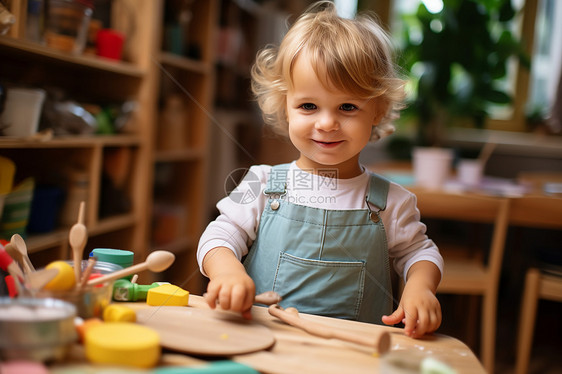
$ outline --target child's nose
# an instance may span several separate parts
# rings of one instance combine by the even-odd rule
[[[334,114],[330,113],[322,113],[318,118],[315,125],[316,129],[324,131],[334,131],[339,129],[340,125],[338,118]]]

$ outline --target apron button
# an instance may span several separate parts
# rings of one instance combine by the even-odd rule
[[[272,210],[277,210],[279,208],[280,204],[278,200],[273,200],[275,201],[271,202],[270,206]]]

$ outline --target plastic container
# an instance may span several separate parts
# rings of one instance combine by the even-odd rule
[[[86,319],[95,317],[101,319],[103,315],[103,310],[111,303],[113,288],[113,281],[109,281],[100,285],[92,286],[86,286],[81,290],[73,289],[69,291],[51,291],[43,290],[38,293],[36,297],[43,298],[54,298],[63,300],[69,302],[75,306],[79,317]],[[95,265],[92,273],[99,273],[103,275],[111,273],[122,269],[121,266],[107,262],[97,261]],[[82,271],[87,267],[88,260],[82,260]],[[67,261],[72,265],[73,261]]]
[[[0,220],[0,237],[5,238],[10,238],[13,234],[18,234],[25,238],[26,234],[26,229],[28,224],[35,183],[34,178],[27,178],[15,187],[10,193],[5,196],[4,202],[4,206]]]
[[[45,38],[46,43],[49,47],[75,54],[82,54],[86,45],[88,34],[88,30],[93,11],[93,0],[50,0],[48,4],[48,9],[46,15]]]
[[[6,97],[5,108],[1,115],[0,122],[4,126],[3,133],[5,136],[24,137],[32,136],[37,133],[40,118],[44,101],[47,93],[41,89],[19,88],[8,88]]]
[[[26,33],[26,39],[36,42],[41,43],[42,39],[43,29],[42,31],[43,21],[42,23],[44,8],[44,0],[28,0],[27,3],[28,7],[27,8]]]
[[[103,57],[115,60],[121,60],[125,36],[117,30],[109,29],[103,29],[98,31],[96,41],[97,51],[97,55]]]
[[[109,248],[96,248],[90,253],[90,257],[95,256],[99,262],[100,261],[111,263],[121,266],[122,268],[126,268],[132,266],[134,262],[134,252],[126,250],[113,249]],[[124,277],[124,279],[132,279],[132,275],[128,275],[130,276]]]
[[[483,171],[484,167],[483,163],[477,159],[462,159],[458,161],[457,169],[457,173],[459,182],[464,185],[470,187],[478,187],[481,183],[483,175]]]
[[[433,190],[441,189],[449,177],[452,166],[453,156],[453,150],[444,148],[422,147],[417,147],[413,149],[413,163],[415,183],[418,186]]]
[[[45,233],[53,231],[57,226],[57,218],[63,201],[64,191],[60,188],[56,186],[37,186],[34,191],[27,231],[37,233]]]

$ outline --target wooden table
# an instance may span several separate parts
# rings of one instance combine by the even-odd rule
[[[524,194],[519,196],[506,196],[510,201],[510,208],[509,221],[510,225],[517,226],[550,229],[562,229],[562,196],[547,195],[543,193],[543,185],[547,182],[562,182],[562,173],[535,173],[527,172],[520,175],[519,181],[527,184],[531,189]],[[374,172],[389,176],[396,175],[411,176],[412,172],[412,165],[407,162],[391,162],[369,165],[368,169]],[[476,189],[475,190],[459,191],[442,189],[431,193],[453,194],[457,193],[480,194],[490,196],[488,192]],[[419,199],[423,199],[425,194],[428,190],[418,186],[407,184],[402,185],[415,194]]]
[[[300,314],[301,318],[311,320],[351,332],[365,335],[385,328],[391,335],[391,351],[380,357],[372,349],[338,340],[329,340],[312,336],[297,328],[288,325],[269,315],[267,308],[254,306],[252,312],[254,321],[270,329],[274,335],[275,343],[271,349],[225,358],[251,367],[263,373],[319,373],[323,374],[338,373],[381,373],[381,368],[390,357],[399,356],[410,358],[417,356],[421,359],[431,356],[448,364],[460,373],[486,373],[474,354],[465,344],[454,338],[438,334],[428,336],[422,339],[414,339],[404,336],[402,329],[397,328],[304,314]],[[183,354],[166,352],[161,359],[161,365],[199,366],[205,363],[206,357],[193,357]],[[84,365],[83,347],[77,345],[69,361],[54,367],[68,370],[70,365]],[[190,295],[189,305],[184,308],[210,309],[201,296]],[[146,308],[146,303],[119,303],[135,309]]]
[[[378,373],[385,361],[385,355],[379,357],[368,348],[337,340],[328,340],[309,335],[305,332],[284,323],[269,315],[266,308],[254,307],[253,314],[254,319],[269,328],[274,334],[276,342],[272,349],[255,353],[233,357],[233,360],[250,366],[261,372],[270,373],[320,373],[325,374],[334,373]],[[387,355],[392,354],[395,358],[399,353],[409,357],[417,355],[423,358],[430,355],[448,364],[460,373],[485,373],[484,369],[472,351],[462,342],[454,338],[443,335],[437,334],[420,339],[413,339],[405,336],[402,329],[391,327],[305,314],[301,314],[301,318],[311,320],[351,332],[367,335],[372,332],[382,329],[389,331],[392,341],[391,350]],[[197,307],[208,307],[198,299],[194,299],[192,306]]]

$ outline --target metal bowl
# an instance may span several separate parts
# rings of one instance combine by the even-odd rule
[[[77,339],[77,335],[74,322],[76,315],[76,308],[70,303],[60,300],[49,298],[19,298],[13,299],[6,297],[0,297],[0,358],[4,360],[26,360],[41,361],[62,360],[66,355],[70,347]]]
[[[40,297],[49,297],[63,300],[72,303],[76,308],[78,316],[85,319],[90,318],[102,318],[104,309],[112,301],[113,281],[94,286],[87,286],[80,290],[74,289],[67,291],[52,291],[42,290],[35,296]],[[97,261],[94,267],[94,271],[103,275],[122,269],[121,266],[112,263]],[[82,260],[82,271],[86,268],[89,260]],[[71,261],[68,262],[73,265]]]

